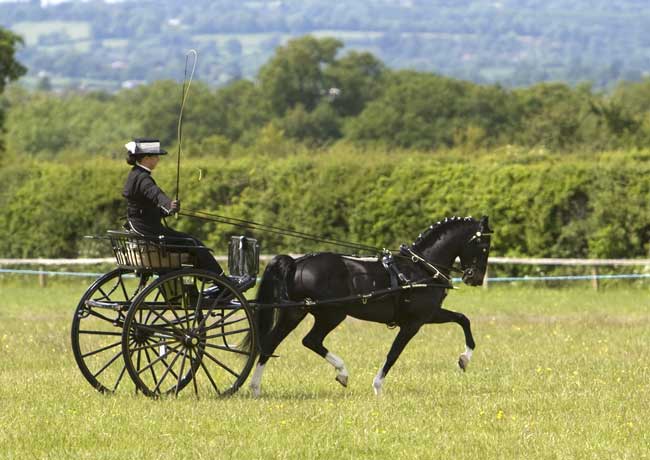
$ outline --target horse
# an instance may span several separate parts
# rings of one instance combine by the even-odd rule
[[[403,244],[396,258],[387,253],[381,258],[361,258],[328,252],[314,253],[295,259],[287,255],[276,256],[264,270],[256,300],[259,306],[303,302],[304,308],[281,307],[275,308],[258,308],[256,314],[258,336],[260,340],[259,357],[249,386],[254,397],[260,396],[262,374],[267,362],[278,346],[309,312],[314,318],[313,327],[302,340],[302,344],[322,357],[337,370],[335,379],[343,386],[347,387],[349,375],[343,360],[323,346],[323,340],[348,316],[363,320],[397,326],[399,330],[384,363],[374,378],[372,384],[375,394],[380,396],[385,378],[405,347],[423,325],[455,322],[463,328],[466,347],[458,360],[459,367],[465,372],[475,347],[469,320],[464,314],[441,308],[451,284],[451,272],[456,258],[460,259],[463,283],[473,286],[481,285],[486,272],[492,231],[488,224],[488,219],[485,215],[479,220],[469,217],[452,217],[432,225],[409,246]]]

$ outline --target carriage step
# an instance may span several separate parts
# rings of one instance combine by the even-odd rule
[[[111,302],[99,301],[90,299],[85,301],[86,306],[93,308],[107,309],[119,311],[126,311],[131,303],[123,302]]]

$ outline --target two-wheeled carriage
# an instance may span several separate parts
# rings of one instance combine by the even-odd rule
[[[129,376],[136,389],[148,396],[176,394],[189,385],[197,395],[213,394],[225,396],[236,391],[248,376],[257,352],[256,336],[252,310],[242,292],[254,285],[259,265],[259,247],[254,239],[233,236],[229,249],[229,277],[194,268],[192,247],[170,244],[162,238],[149,238],[132,232],[110,232],[104,238],[110,241],[118,266],[96,280],[83,295],[74,314],[71,333],[72,347],[77,364],[87,381],[100,392],[110,393],[129,385]]]

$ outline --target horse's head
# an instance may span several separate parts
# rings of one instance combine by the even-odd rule
[[[459,256],[463,273],[462,279],[467,285],[476,286],[482,284],[486,272],[492,232],[488,224],[488,216],[483,216],[477,223],[475,231],[466,242],[462,248]]]

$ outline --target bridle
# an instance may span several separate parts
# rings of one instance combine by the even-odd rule
[[[474,252],[472,259],[469,266],[464,266],[461,258],[462,279],[471,278],[474,276],[474,272],[479,262],[479,256],[483,253],[488,253],[491,243],[491,236],[492,232],[487,232],[477,231],[468,241],[465,245],[473,245],[480,250]]]

